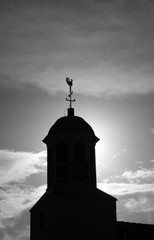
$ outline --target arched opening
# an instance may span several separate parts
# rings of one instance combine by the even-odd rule
[[[68,153],[67,144],[65,142],[61,142],[57,144],[56,149],[56,162],[58,163],[67,162],[68,158]]]
[[[75,181],[81,181],[83,182],[87,181],[88,177],[88,165],[86,161],[86,149],[85,145],[81,142],[76,142],[75,144],[74,142],[73,153],[73,160],[72,167],[73,171],[72,172],[72,176]]]
[[[68,179],[68,148],[66,143],[64,142],[59,142],[56,147],[56,178],[58,182],[65,181],[69,180]]]
[[[86,156],[85,147],[83,143],[81,142],[76,142],[74,145],[74,161],[77,162],[84,162],[86,160]]]

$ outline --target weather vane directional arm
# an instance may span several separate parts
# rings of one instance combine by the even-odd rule
[[[73,81],[71,78],[70,80],[67,76],[66,81],[66,82],[69,86],[69,93],[68,97],[70,98],[66,98],[66,101],[69,101],[70,103],[69,107],[72,108],[72,102],[75,102],[77,100],[73,99],[72,100],[73,90],[72,92]]]

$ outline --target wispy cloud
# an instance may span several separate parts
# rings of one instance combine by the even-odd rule
[[[122,195],[135,194],[140,192],[144,193],[149,192],[154,192],[154,184],[146,184],[130,183],[117,183],[113,182],[115,183],[100,183],[98,184],[98,188],[112,195],[118,196]]]
[[[118,177],[122,179],[122,178],[127,180],[131,183],[138,183],[145,182],[143,183],[148,182],[153,182],[154,180],[154,168],[149,169],[143,168],[136,171],[133,171],[129,170],[124,172],[121,176],[116,176]]]
[[[22,181],[32,174],[41,172],[45,170],[46,164],[46,152],[44,151],[36,153],[28,152],[18,152],[7,150],[0,150],[0,163],[1,167],[0,172],[0,184],[5,184],[11,182],[17,182]]]
[[[0,220],[1,218],[0,226],[5,227],[4,222],[5,224],[5,219],[16,217],[22,213],[26,209],[30,208],[39,198],[45,191],[46,185],[38,186],[40,187],[35,187],[27,183],[27,179],[31,176],[35,175],[37,173],[44,173],[46,168],[46,154],[44,151],[36,153],[26,152],[18,152],[7,150],[0,150],[0,163],[1,167],[0,174]]]
[[[41,186],[37,188],[32,188],[31,186],[25,185],[13,184],[15,185],[6,185],[2,187],[4,188],[0,190],[2,200],[0,200],[0,211],[1,227],[4,227],[4,220],[7,219],[14,217],[16,217],[22,213],[23,211],[27,209],[27,211],[32,207],[43,194],[45,192],[46,186],[46,185]]]
[[[15,183],[17,184],[13,184],[3,185],[3,187],[0,187],[0,192],[1,198],[4,200],[0,200],[0,238],[5,240],[6,239],[11,240],[12,238],[20,240],[24,238],[28,240],[29,239],[30,231],[30,223],[29,225],[30,217],[29,212],[30,208],[34,205],[43,194],[44,193],[46,189],[46,185],[43,185],[39,187],[35,188],[28,185],[21,184],[19,183]]]

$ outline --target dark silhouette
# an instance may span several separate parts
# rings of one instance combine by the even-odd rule
[[[74,115],[74,108],[68,108],[68,115],[57,120],[55,124],[51,128],[48,134],[43,141],[47,146],[47,191],[31,210],[31,240],[46,239],[99,239],[102,235],[104,239],[116,239],[116,199],[113,197],[101,191],[96,188],[96,178],[95,155],[95,145],[99,139],[95,135],[93,130],[89,124],[83,119]]]
[[[72,92],[73,81],[72,79],[70,80],[67,76],[66,81],[66,82],[69,86],[69,91],[70,91],[68,96],[69,98],[70,99],[65,98],[67,99],[65,100],[70,102],[70,106],[69,104],[70,108],[72,108],[72,102],[75,102],[75,99],[72,99],[73,90]]]
[[[31,214],[31,240],[48,240],[46,239],[55,240],[63,239],[72,240],[90,240],[94,239],[113,240],[117,239],[116,203],[116,199],[104,192],[96,188],[95,144],[99,141],[90,125],[82,118],[74,115],[74,110],[71,105],[73,100],[71,98],[73,92],[72,92],[71,88],[74,81],[67,79],[67,82],[70,87],[70,92],[69,97],[70,105],[67,116],[59,118],[50,129],[48,134],[43,141],[47,146],[47,189],[45,193],[33,207],[30,212]],[[125,239],[125,234],[120,231],[120,240]],[[121,223],[117,224],[119,229]]]
[[[125,222],[117,222],[117,228],[118,236],[118,240],[145,240],[145,239],[149,240],[154,238],[154,225],[146,224],[133,223]]]

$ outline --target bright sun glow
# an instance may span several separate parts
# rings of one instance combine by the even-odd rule
[[[96,144],[96,156],[97,162],[101,162],[107,157],[111,150],[112,146],[111,140],[109,134],[108,130],[105,128],[100,124],[93,121],[91,121],[90,125],[91,125],[94,131],[96,136],[100,139]]]
[[[99,176],[103,176],[103,179],[107,178],[114,170],[116,170],[120,169],[120,165],[121,163],[119,159],[122,155],[124,152],[124,147],[121,142],[120,138],[120,134],[117,129],[115,129],[112,127],[106,124],[101,123],[98,121],[94,121],[94,119],[87,119],[89,120],[88,122],[92,127],[94,131],[96,136],[100,139],[96,144],[96,159],[97,175],[98,181],[102,181],[102,177],[99,180]]]

